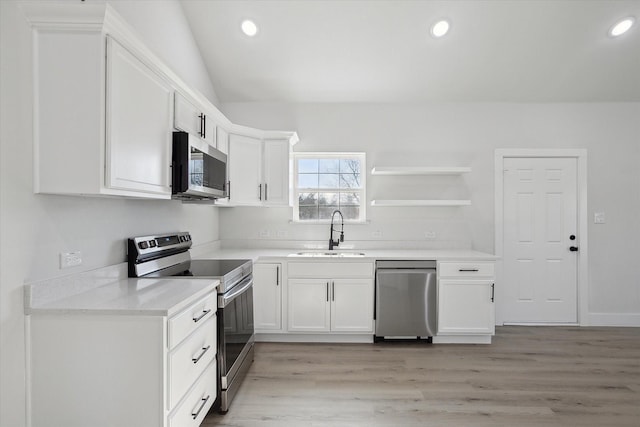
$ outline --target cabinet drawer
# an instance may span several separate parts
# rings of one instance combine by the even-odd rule
[[[181,403],[169,416],[168,427],[195,427],[199,426],[216,399],[217,393],[217,365],[215,359],[208,367]]]
[[[209,364],[215,357],[217,349],[216,334],[216,324],[217,316],[213,315],[171,353],[168,358],[169,402],[169,408],[173,408]]]
[[[440,262],[438,265],[438,273],[439,277],[494,277],[494,262]]]
[[[182,341],[198,327],[205,322],[216,313],[217,307],[217,293],[212,293],[201,299],[187,308],[187,309],[168,320],[168,344],[170,350]]]
[[[373,277],[373,263],[367,262],[337,262],[333,263],[321,262],[289,262],[288,267],[288,277],[305,277],[314,278],[329,277],[334,278],[341,277],[345,278],[360,277]]]

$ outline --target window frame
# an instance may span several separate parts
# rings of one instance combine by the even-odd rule
[[[292,212],[292,222],[299,224],[326,224],[330,223],[331,219],[326,219],[304,220],[299,218],[299,194],[305,192],[315,192],[322,191],[339,193],[346,192],[346,189],[334,188],[298,188],[298,183],[299,159],[341,159],[356,158],[360,160],[361,172],[360,170],[361,185],[359,189],[350,189],[347,191],[360,193],[361,204],[359,206],[360,218],[356,220],[352,219],[345,219],[343,223],[358,224],[365,224],[367,221],[367,212],[366,207],[367,203],[366,194],[366,152],[292,152],[291,157],[292,167],[291,184],[290,188]]]

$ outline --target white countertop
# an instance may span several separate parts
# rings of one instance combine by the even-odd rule
[[[126,263],[75,275],[25,285],[25,314],[104,314],[170,316],[186,307],[193,302],[210,292],[214,292],[219,284],[218,280],[198,278],[126,278]],[[252,248],[228,248],[210,251],[193,258],[206,259],[250,259],[256,262],[264,261],[313,262],[348,262],[386,260],[489,261],[496,260],[497,256],[487,253],[464,249],[372,249],[333,251],[337,252],[362,252],[364,256],[337,257],[295,256],[298,252],[330,252],[323,250]]]
[[[26,314],[107,314],[130,315],[171,316],[203,296],[216,290],[220,281],[211,279],[172,278],[148,279],[127,278],[93,287],[89,285],[83,290],[73,294],[60,297],[53,296],[45,296],[37,298],[27,297],[25,310]]]
[[[196,257],[202,259],[251,259],[255,262],[275,260],[282,261],[352,261],[364,260],[368,261],[383,260],[429,260],[446,261],[450,260],[465,261],[492,261],[498,259],[494,254],[465,249],[371,249],[336,251],[332,252],[351,252],[364,253],[363,257],[339,257],[291,256],[301,252],[331,252],[323,250],[253,248],[249,249],[237,249],[220,249]]]

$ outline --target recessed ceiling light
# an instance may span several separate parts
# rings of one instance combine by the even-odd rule
[[[252,37],[256,35],[258,31],[258,28],[256,24],[251,20],[244,20],[241,25],[242,30],[247,36]]]
[[[635,21],[635,17],[628,17],[621,20],[611,27],[609,31],[609,36],[615,37],[619,36],[625,33],[634,25]]]
[[[436,38],[438,38],[442,37],[447,34],[450,28],[450,23],[446,20],[441,20],[437,22],[431,27],[431,35]]]

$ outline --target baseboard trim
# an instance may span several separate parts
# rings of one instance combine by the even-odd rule
[[[269,342],[292,343],[373,343],[373,333],[367,334],[324,334],[320,333],[316,334],[286,333],[256,333],[255,338],[255,342]]]
[[[589,313],[589,326],[607,326],[630,327],[640,327],[640,313]]]

